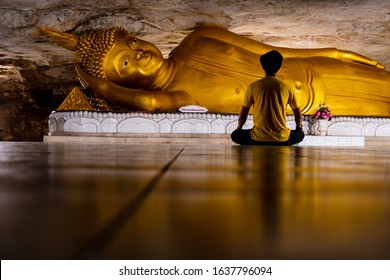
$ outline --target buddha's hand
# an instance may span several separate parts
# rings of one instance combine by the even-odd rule
[[[78,63],[77,65],[76,63],[76,65],[75,69],[79,80],[84,89],[87,89],[89,85],[87,76],[88,76],[81,68]]]
[[[79,80],[84,89],[87,89],[95,93],[103,93],[101,92],[108,90],[111,86],[112,88],[111,82],[105,79],[97,77],[90,75],[83,71],[79,64],[76,64],[76,65],[75,69]]]

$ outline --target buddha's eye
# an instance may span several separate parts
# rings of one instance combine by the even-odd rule
[[[134,46],[137,40],[135,37],[131,37],[129,45],[130,48]]]
[[[128,58],[126,58],[123,65],[122,70],[122,71],[127,67],[128,63]]]

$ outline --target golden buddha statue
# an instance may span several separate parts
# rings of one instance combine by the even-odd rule
[[[107,30],[94,32],[84,36],[59,32],[42,27],[41,31],[69,50],[75,51],[77,59],[77,70],[81,82],[88,91],[106,100],[132,110],[153,112],[158,111],[167,112],[176,111],[180,106],[196,104],[207,108],[209,112],[237,114],[241,108],[244,94],[248,85],[252,82],[263,77],[264,73],[259,62],[260,55],[272,50],[278,50],[284,57],[283,65],[277,76],[291,84],[299,99],[299,105],[305,115],[313,113],[320,101],[330,105],[333,114],[355,116],[390,116],[390,72],[384,70],[384,66],[376,61],[353,52],[339,50],[334,48],[312,49],[297,49],[276,47],[253,40],[217,27],[200,27],[191,33],[164,59],[161,53],[153,44],[139,39],[122,28],[112,28]]]

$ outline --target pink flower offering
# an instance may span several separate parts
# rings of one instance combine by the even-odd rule
[[[331,120],[332,116],[333,118],[333,114],[331,114],[329,107],[329,105],[325,105],[325,103],[320,101],[319,108],[315,113],[310,116],[310,118],[317,119],[326,119]]]

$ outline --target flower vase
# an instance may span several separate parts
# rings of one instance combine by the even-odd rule
[[[320,136],[325,136],[327,134],[328,124],[328,119],[318,119],[317,122],[318,122],[318,126],[317,129]]]

